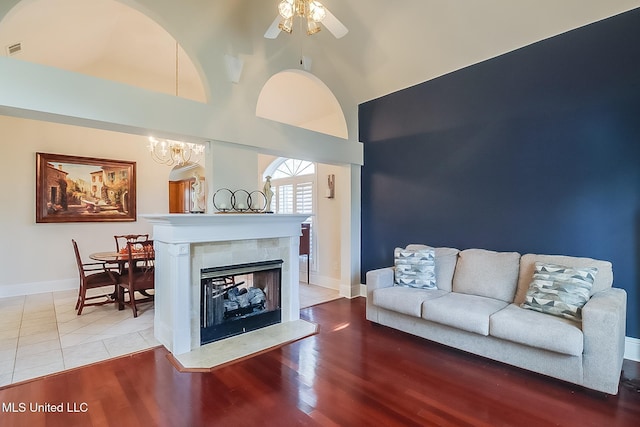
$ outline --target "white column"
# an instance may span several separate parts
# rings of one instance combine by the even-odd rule
[[[286,271],[282,271],[282,287],[281,291],[282,311],[282,322],[298,320],[300,316],[299,287],[299,265],[298,261],[299,257],[299,236],[290,237],[288,260],[284,260],[287,264]]]
[[[181,354],[191,350],[191,339],[192,335],[191,320],[191,293],[192,285],[190,255],[190,245],[186,243],[178,244],[172,244],[156,241],[155,302],[155,310],[154,329],[155,337],[170,351],[175,354]]]
[[[361,225],[360,221],[361,215],[361,208],[360,204],[361,194],[360,190],[361,186],[361,167],[357,165],[349,165],[344,167],[348,170],[350,176],[348,188],[342,188],[341,191],[346,191],[350,195],[346,199],[350,203],[343,205],[342,224],[342,236],[341,271],[341,282],[340,295],[349,298],[355,297],[360,295],[360,286],[361,282],[360,271],[361,231],[360,233]]]

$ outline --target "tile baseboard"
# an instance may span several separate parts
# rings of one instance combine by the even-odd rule
[[[0,286],[0,298],[20,296],[51,292],[71,290],[77,290],[79,285],[78,278],[66,279],[51,281],[33,282]]]

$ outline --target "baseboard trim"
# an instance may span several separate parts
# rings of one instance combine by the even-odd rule
[[[630,360],[637,361],[635,362],[640,362],[640,339],[631,337],[625,337],[625,349],[624,358]]]
[[[318,273],[311,272],[310,277],[310,284],[330,289],[336,290],[340,290],[341,286],[340,279],[337,279],[330,277],[317,274]],[[306,277],[306,272],[300,271],[299,277],[300,281],[306,283],[307,275]]]
[[[63,280],[35,282],[0,286],[0,298],[20,296],[59,291],[74,290],[78,289],[79,284],[78,279],[61,279]]]

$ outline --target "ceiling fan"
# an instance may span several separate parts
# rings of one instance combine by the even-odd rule
[[[325,27],[338,39],[345,36],[349,31],[322,3],[316,0],[281,0],[278,4],[278,14],[273,22],[264,35],[265,38],[274,39],[283,31],[291,34],[293,30],[293,22],[296,17],[305,22],[306,30],[308,35],[315,34],[321,30],[320,22]]]

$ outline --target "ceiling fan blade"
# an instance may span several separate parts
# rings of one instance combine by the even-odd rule
[[[278,15],[270,26],[267,30],[264,35],[265,38],[270,39],[275,39],[279,35],[281,31],[278,26],[282,18]]]
[[[344,37],[349,31],[329,10],[325,8],[326,14],[325,18],[320,22],[338,39]]]

